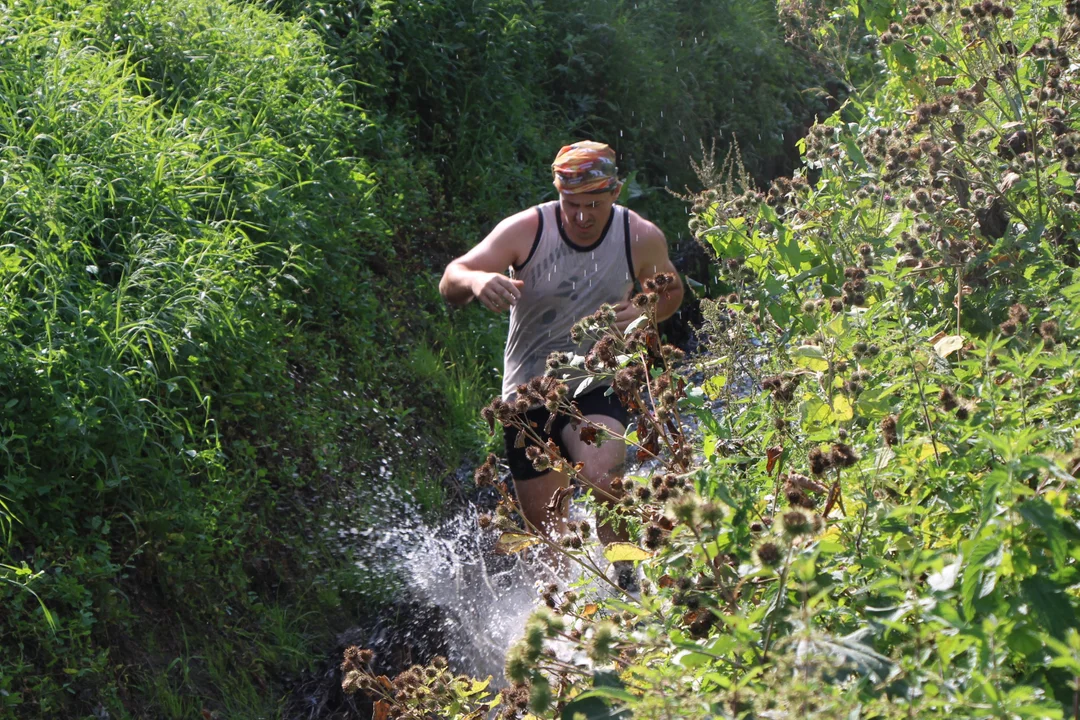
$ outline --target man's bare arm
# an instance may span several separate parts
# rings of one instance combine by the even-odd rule
[[[675,277],[675,284],[667,286],[661,294],[656,309],[658,322],[667,319],[677,311],[682,302],[684,291],[680,277],[669,257],[666,239],[660,229],[654,224],[633,213],[630,221],[631,239],[631,252],[637,280],[642,283],[660,273],[669,273]],[[641,313],[631,303],[620,303],[616,308],[618,325],[623,329]]]
[[[456,306],[462,306],[476,298],[488,309],[497,312],[505,311],[520,298],[521,281],[511,279],[505,273],[510,266],[520,264],[527,256],[538,227],[538,220],[535,210],[527,210],[503,220],[477,245],[464,255],[454,260],[447,266],[439,286],[440,292],[447,302]]]

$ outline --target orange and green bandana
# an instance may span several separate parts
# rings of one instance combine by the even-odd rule
[[[615,162],[615,152],[606,144],[589,141],[583,141],[562,147],[552,165],[555,188],[562,194],[596,193],[612,189],[617,183],[617,168]]]

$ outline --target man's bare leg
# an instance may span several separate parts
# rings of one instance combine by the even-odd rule
[[[625,442],[620,437],[609,437],[602,445],[588,444],[580,439],[581,426],[576,429],[569,425],[562,430],[562,439],[573,462],[580,462],[584,463],[581,473],[585,481],[593,490],[594,496],[609,509],[619,500],[611,490],[611,481],[615,478],[621,478],[624,471],[626,448]],[[601,522],[598,515],[597,522],[597,536],[602,544],[629,539],[624,527],[617,529],[609,522]],[[616,420],[606,415],[586,415],[586,419],[599,426],[605,428],[613,435],[621,436],[625,431],[625,427]]]
[[[597,499],[610,508],[618,499],[610,488],[612,479],[622,476],[625,462],[625,443],[620,439],[612,437],[599,446],[585,443],[579,437],[580,430],[567,426],[562,433],[562,439],[569,452],[568,461],[584,463],[580,474]],[[515,481],[515,488],[521,511],[528,523],[549,537],[556,539],[566,532],[569,498],[564,499],[555,509],[550,508],[550,503],[557,492],[569,486],[567,474],[550,470],[543,475],[523,481]],[[602,522],[599,512],[596,521],[598,539],[602,544],[628,539],[625,528],[616,530],[610,522]],[[612,418],[602,415],[588,415],[587,419],[607,429],[612,433],[622,435],[625,426]],[[540,557],[557,571],[565,568],[565,562],[553,552],[541,552]]]
[[[550,537],[556,538],[562,535],[566,529],[567,504],[566,500],[553,512],[547,507],[558,490],[568,487],[568,478],[566,474],[552,470],[540,476],[522,481],[515,481],[515,489],[522,513],[529,524]]]

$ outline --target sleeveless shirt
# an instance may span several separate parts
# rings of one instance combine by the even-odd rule
[[[603,305],[628,300],[635,283],[630,246],[629,210],[616,204],[598,240],[586,247],[572,244],[563,227],[558,200],[536,206],[539,225],[530,253],[522,265],[511,268],[511,277],[523,281],[520,299],[510,309],[510,325],[504,356],[503,399],[508,401],[516,397],[516,387],[545,372],[547,356],[553,352],[584,354],[590,348],[588,339],[579,346],[570,339],[570,330],[578,320],[593,313]],[[577,386],[570,384],[571,394]]]

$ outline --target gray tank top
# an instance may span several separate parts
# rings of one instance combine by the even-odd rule
[[[587,345],[578,346],[569,338],[571,327],[580,319],[595,312],[604,303],[612,304],[629,299],[634,283],[629,231],[629,210],[616,204],[599,239],[588,247],[575,246],[564,233],[558,200],[535,207],[540,223],[530,253],[524,263],[511,269],[511,276],[524,282],[521,298],[511,309],[509,332],[504,356],[503,399],[509,401],[515,397],[517,386],[544,372],[547,358],[551,352],[571,352],[583,354],[589,349]],[[571,394],[577,386],[570,384]]]

